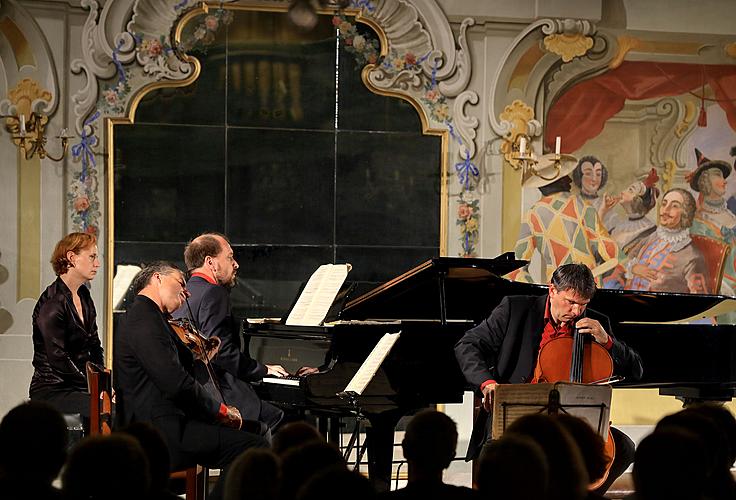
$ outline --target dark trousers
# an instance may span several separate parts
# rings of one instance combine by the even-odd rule
[[[30,399],[36,401],[43,401],[48,403],[62,413],[69,414],[79,413],[84,419],[89,419],[90,411],[90,393],[68,389],[58,389],[48,388],[46,389],[37,389],[30,394]]]

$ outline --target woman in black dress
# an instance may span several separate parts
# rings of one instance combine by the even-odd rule
[[[96,311],[87,285],[95,276],[100,265],[95,235],[83,233],[71,233],[58,242],[52,255],[51,262],[57,278],[41,295],[34,309],[32,318],[34,353],[33,361],[34,371],[29,390],[31,400],[45,400],[63,413],[79,413],[88,418],[90,405],[86,374],[86,361],[103,365],[103,354],[96,323]]]

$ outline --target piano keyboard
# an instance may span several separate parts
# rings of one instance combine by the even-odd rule
[[[267,376],[262,379],[262,383],[278,384],[276,385],[298,386],[300,385],[300,381],[302,377],[294,375],[284,377],[275,377]]]

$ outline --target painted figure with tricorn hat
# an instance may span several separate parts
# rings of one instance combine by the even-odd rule
[[[726,197],[727,180],[734,168],[727,162],[720,160],[711,160],[704,156],[699,150],[695,149],[697,167],[688,175],[687,179],[692,189],[699,193],[698,206],[692,228],[690,233],[706,236],[723,242],[729,245],[731,250],[725,265],[721,291],[732,295],[736,287],[736,215],[727,208]]]
[[[537,187],[543,196],[524,215],[515,249],[516,259],[531,260],[536,250],[540,255],[546,267],[546,275],[535,281],[526,266],[507,275],[511,279],[527,282],[541,281],[548,282],[553,271],[562,264],[581,263],[593,270],[598,286],[620,289],[623,285],[624,268],[621,264],[625,257],[602,223],[596,209],[578,194],[571,193],[572,180],[569,175],[575,167],[575,161],[563,161],[558,172],[553,165],[539,164],[539,174],[525,179],[523,187]],[[553,181],[547,180],[554,177]]]

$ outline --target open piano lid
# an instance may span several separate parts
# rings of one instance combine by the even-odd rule
[[[340,316],[344,320],[386,319],[425,320],[441,320],[444,308],[447,320],[479,320],[487,316],[504,295],[519,293],[546,294],[546,287],[541,286],[520,284],[503,279],[502,276],[525,265],[526,261],[516,260],[513,253],[509,252],[493,259],[439,257],[431,259],[347,303]],[[536,293],[529,288],[539,288]]]
[[[487,317],[505,295],[541,295],[547,293],[547,285],[521,283],[507,280],[503,276],[526,265],[528,261],[516,260],[513,253],[509,252],[492,259],[440,257],[431,259],[362,295],[348,302],[339,317],[344,320],[363,320],[368,319],[441,320],[444,307],[447,320],[466,320],[477,322]],[[591,308],[609,316],[613,322],[654,322],[661,323],[681,320],[695,316],[723,303],[736,310],[736,299],[725,296],[714,295],[598,289],[590,304]]]

